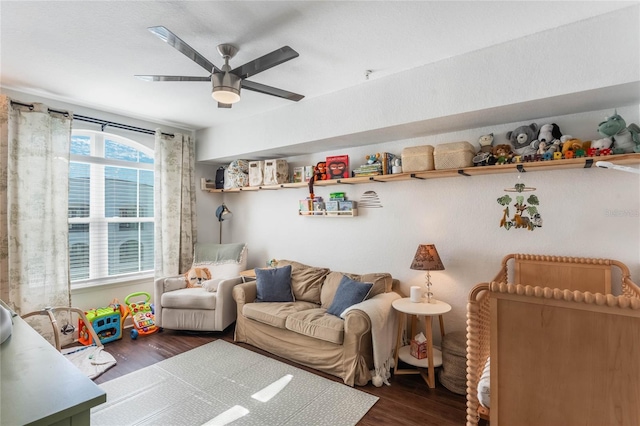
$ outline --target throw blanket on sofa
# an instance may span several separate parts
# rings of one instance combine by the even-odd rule
[[[383,383],[390,386],[388,379],[391,375],[389,370],[392,366],[394,357],[395,341],[397,329],[397,314],[392,307],[392,302],[402,297],[397,292],[390,292],[377,295],[372,298],[347,308],[341,315],[343,318],[349,310],[356,309],[361,310],[367,314],[371,321],[371,327],[374,367],[374,371],[371,372],[372,376],[372,382],[376,387],[380,387]]]

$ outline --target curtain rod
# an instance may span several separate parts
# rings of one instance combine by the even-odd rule
[[[110,121],[76,114],[72,114],[74,119],[100,125],[102,132],[108,126],[120,129],[132,131],[151,135],[155,134],[155,131],[148,129],[132,126]],[[68,111],[62,111],[48,108],[48,112],[61,114],[66,117],[72,116]],[[26,107],[33,111],[35,105],[22,103],[17,101],[11,100],[11,104],[14,104]],[[174,138],[174,134],[171,134],[162,132],[163,135]]]

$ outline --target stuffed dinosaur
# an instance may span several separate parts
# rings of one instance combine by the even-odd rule
[[[611,138],[613,142],[614,153],[628,153],[633,152],[640,153],[640,139],[639,135],[640,131],[640,126],[634,123],[627,126],[625,121],[621,116],[617,114],[617,110],[614,110],[614,114],[612,116],[606,117],[605,121],[601,122],[598,127],[598,133],[605,137]]]

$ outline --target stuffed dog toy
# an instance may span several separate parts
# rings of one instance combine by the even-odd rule
[[[211,274],[208,268],[192,267],[188,272],[184,274],[187,284],[187,288],[197,288],[202,287],[202,283],[207,280],[211,280]]]

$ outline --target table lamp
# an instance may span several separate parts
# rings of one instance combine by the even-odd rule
[[[433,295],[431,291],[430,271],[435,270],[443,270],[445,269],[434,244],[426,244],[424,245],[419,245],[411,265],[409,269],[418,270],[426,270],[427,303],[432,303]]]

